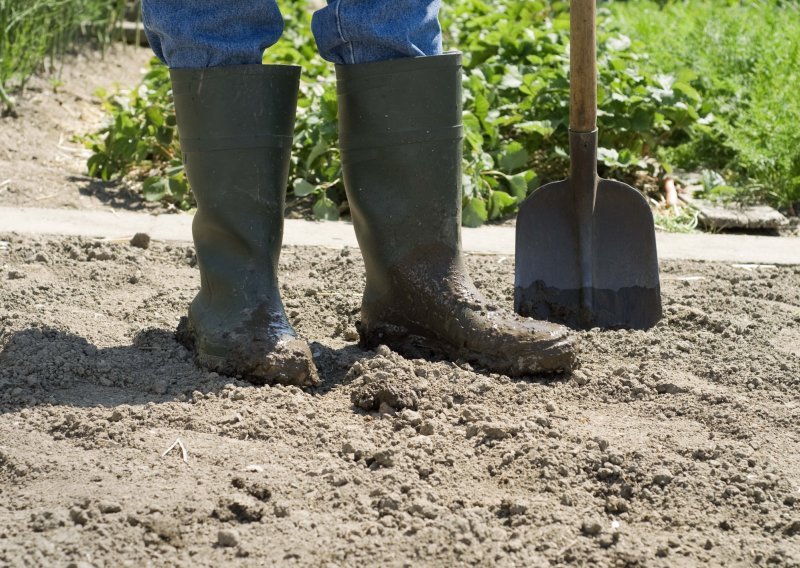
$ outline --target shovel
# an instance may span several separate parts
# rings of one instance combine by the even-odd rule
[[[599,178],[597,171],[598,136],[596,122],[597,112],[595,0],[571,0],[570,111],[570,178],[539,187],[521,205],[516,228],[515,309],[520,315],[562,323],[575,329],[608,328],[648,329],[657,323],[662,316],[658,265],[653,217],[645,198],[635,189],[621,182]]]

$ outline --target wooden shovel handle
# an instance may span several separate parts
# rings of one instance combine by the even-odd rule
[[[570,17],[570,129],[575,132],[590,132],[596,130],[597,104],[596,34],[596,0],[571,0]]]

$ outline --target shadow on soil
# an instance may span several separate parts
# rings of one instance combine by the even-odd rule
[[[140,194],[134,192],[124,183],[117,181],[106,181],[80,176],[70,176],[69,181],[79,185],[78,190],[83,195],[95,198],[104,204],[114,208],[132,211],[150,211],[154,209],[160,210],[165,209],[159,204],[145,201]]]
[[[172,330],[152,328],[141,331],[134,336],[132,345],[100,348],[80,336],[49,327],[25,329],[0,338],[0,413],[12,412],[25,407],[45,405],[58,405],[88,408],[97,406],[140,405],[188,400],[196,390],[204,394],[221,392],[230,384],[243,387],[254,386],[245,381],[208,372],[195,366],[192,353],[176,340]],[[347,373],[355,362],[373,357],[374,353],[352,344],[335,349],[314,341],[311,346],[322,382],[310,392],[324,397],[335,388],[352,382]],[[564,379],[559,375],[517,379],[542,384],[553,383]]]
[[[187,400],[195,390],[204,394],[221,391],[229,384],[246,387],[252,385],[245,381],[208,372],[195,366],[192,353],[177,341],[172,330],[160,329],[147,329],[136,334],[131,345],[100,348],[80,336],[51,328],[27,328],[0,339],[0,413],[12,412],[21,408],[42,405],[60,405],[80,407],[136,405]],[[325,396],[335,387],[349,382],[345,375],[354,362],[371,354],[353,345],[335,349],[313,342],[312,347],[323,383],[311,392]]]

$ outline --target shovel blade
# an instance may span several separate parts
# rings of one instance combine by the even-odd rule
[[[646,200],[637,190],[623,183],[611,180],[599,180],[594,208],[590,219],[578,219],[570,179],[545,185],[536,190],[521,206],[517,221],[516,236],[515,309],[520,315],[561,323],[576,329],[607,328],[648,329],[657,323],[662,316],[658,264],[653,217]],[[580,251],[578,225],[589,222],[591,233],[591,251]],[[587,266],[591,267],[589,276],[582,273]],[[591,254],[591,262],[587,263],[586,254]]]

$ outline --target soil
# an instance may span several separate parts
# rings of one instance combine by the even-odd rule
[[[148,48],[113,44],[103,53],[86,49],[68,56],[56,67],[31,78],[23,92],[14,94],[16,101],[14,112],[0,117],[0,205],[56,208],[101,209],[113,206],[135,209],[160,208],[162,206],[145,204],[123,183],[104,183],[87,176],[86,160],[91,154],[77,138],[96,131],[108,120],[97,93],[99,88],[111,93],[121,89],[134,88],[139,82],[152,53]]]
[[[800,267],[765,267],[679,262],[662,264],[665,317],[652,331],[583,332],[580,368],[569,375],[512,379],[457,362],[404,359],[384,346],[365,352],[354,343],[364,271],[358,251],[286,247],[281,258],[281,285],[290,319],[311,343],[323,382],[319,388],[261,387],[199,370],[172,333],[199,284],[192,247],[152,242],[145,248],[105,241],[0,235],[0,566],[289,565],[338,566],[384,565],[800,566]],[[471,255],[467,261],[478,285],[497,303],[511,306],[513,258]]]

